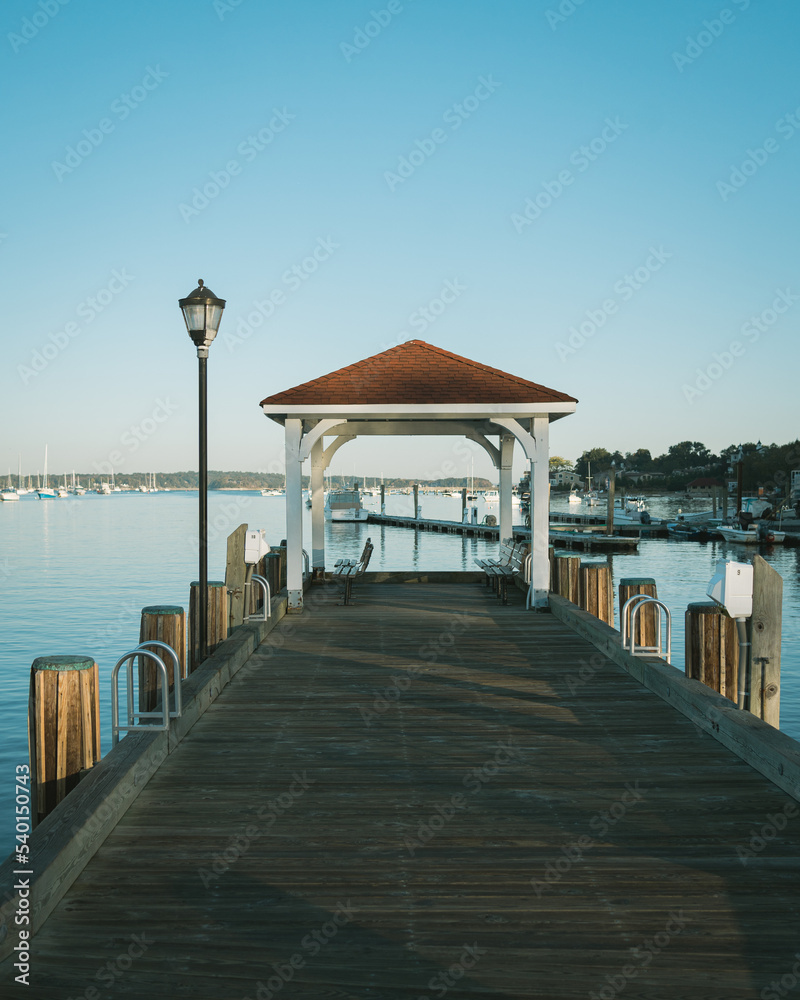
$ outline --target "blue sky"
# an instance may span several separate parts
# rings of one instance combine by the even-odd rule
[[[281,6],[254,0],[181,0],[110,4],[92,0],[5,0],[0,41],[5,131],[0,263],[3,303],[3,427],[0,468],[36,473],[48,444],[50,471],[165,471],[196,467],[196,359],[176,303],[202,278],[228,305],[209,362],[209,465],[221,469],[266,469],[281,458],[282,434],[258,409],[259,399],[415,337],[579,397],[578,412],[552,427],[551,450],[572,459],[591,446],[660,452],[681,439],[700,440],[714,450],[743,439],[783,443],[799,435],[797,388],[800,287],[796,270],[800,105],[796,53],[800,14],[797,4],[675,0],[662,4],[565,0],[309,2]],[[453,441],[401,439],[356,442],[337,453],[332,471],[425,477],[453,455]],[[475,475],[493,475],[484,453],[475,446]],[[449,282],[459,292],[442,311],[436,301]]]

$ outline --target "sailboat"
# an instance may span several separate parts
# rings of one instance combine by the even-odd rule
[[[0,501],[19,501],[19,494],[13,488],[11,474],[9,469],[8,482],[8,487],[0,492]]]
[[[16,493],[21,496],[32,492],[30,488],[30,476],[29,479],[29,484],[27,488],[23,485],[23,478],[21,474],[21,453],[18,456],[18,480]]]
[[[57,497],[57,491],[48,487],[47,460],[47,444],[45,448],[44,465],[43,484],[37,491],[38,498],[43,500],[48,499],[53,499]]]
[[[474,457],[471,460],[471,467],[470,486],[469,490],[466,495],[466,501],[472,501],[477,500],[477,496],[474,490]]]

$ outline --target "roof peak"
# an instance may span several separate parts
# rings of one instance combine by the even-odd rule
[[[302,384],[267,397],[261,405],[295,405],[413,404],[461,403],[513,404],[577,402],[574,397],[454,353],[425,341],[414,339],[397,344],[377,354]]]

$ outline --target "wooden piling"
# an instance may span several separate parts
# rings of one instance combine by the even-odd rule
[[[285,539],[280,542],[277,550],[279,555],[279,590],[286,588],[287,574],[287,544]]]
[[[757,553],[753,558],[753,608],[751,620],[751,662],[750,711],[777,729],[780,718],[780,684],[783,580],[781,576]]]
[[[580,582],[580,597],[579,606],[602,621],[613,627],[614,623],[613,608],[613,593],[610,567],[607,563],[581,562],[579,570]]]
[[[685,676],[698,680],[735,703],[737,699],[738,641],[735,621],[723,613],[719,605],[712,601],[692,603],[688,605],[685,618]]]
[[[158,640],[167,643],[177,654],[180,665],[180,679],[186,677],[186,628],[184,607],[161,605],[142,608],[139,641]],[[160,696],[161,687],[158,668],[151,657],[139,657],[139,712],[149,712],[155,709]],[[167,652],[156,647],[151,650],[162,659],[166,666],[170,691],[175,684],[173,661]]]
[[[636,646],[655,646],[660,612],[658,608],[652,605],[645,604],[637,614],[634,642]],[[639,593],[651,597],[658,598],[656,583],[652,577],[622,578],[619,583],[619,601],[620,615],[627,600]],[[630,635],[630,622],[631,608],[626,613],[628,635]],[[661,638],[666,645],[666,633]],[[619,628],[622,630],[622,621]]]
[[[31,777],[31,821],[33,826],[45,818],[78,782],[81,771],[91,767],[100,759],[100,730],[98,664],[90,657],[61,655],[38,657],[31,666],[28,725]]]
[[[273,596],[279,592],[281,588],[280,583],[281,557],[280,553],[276,548],[265,555],[264,560],[264,575],[269,584],[270,592]]]
[[[414,508],[414,518],[417,519],[419,518],[419,507],[418,496],[419,486],[416,482],[413,486]]]
[[[555,558],[556,567],[555,580],[555,592],[578,606],[580,602],[580,556],[575,555],[557,554]]]
[[[208,581],[207,586],[208,599],[207,622],[207,653],[211,655],[220,643],[226,639],[228,634],[228,597],[225,581]],[[199,657],[199,641],[197,605],[200,591],[199,582],[192,581],[190,591],[190,606],[189,610],[190,628],[190,672],[196,670],[200,664]]]
[[[462,511],[461,522],[464,523],[464,512],[466,511],[467,503],[467,489],[462,487],[461,493],[462,507]]]
[[[609,473],[607,496],[607,502],[606,535],[613,535],[614,531],[614,511],[615,489],[615,470],[613,466]]]
[[[555,549],[554,545],[550,544],[548,548],[549,564],[549,590],[553,593],[556,589],[556,572]]]

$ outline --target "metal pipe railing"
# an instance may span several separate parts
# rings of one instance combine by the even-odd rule
[[[668,607],[661,601],[653,597],[643,594],[635,594],[626,601],[620,612],[620,623],[623,649],[627,646],[629,652],[633,655],[645,655],[653,653],[658,656],[662,656],[662,622],[660,612],[657,618],[657,644],[653,646],[638,646],[635,642],[635,629],[639,611],[647,604],[655,604],[660,611],[664,611],[667,635],[666,662],[671,663],[671,614]],[[628,612],[630,608],[630,626],[628,622]]]
[[[252,622],[265,621],[271,617],[271,598],[269,582],[265,577],[257,574],[253,574],[251,580],[256,583],[261,587],[264,602],[262,611],[259,615],[258,611],[248,616],[247,621]]]
[[[120,732],[136,730],[167,731],[169,727],[171,718],[179,718],[182,712],[180,664],[176,651],[166,643],[160,640],[144,640],[139,646],[122,656],[112,669],[111,682],[112,746],[118,745]],[[133,660],[138,657],[147,657],[155,661],[161,692],[161,711],[134,711],[134,697]],[[128,725],[119,724],[119,671],[124,663],[127,663],[126,675],[127,699],[126,712]],[[168,651],[172,659],[175,697],[175,710],[170,712],[169,683],[166,665],[161,656],[146,647],[151,646]],[[161,725],[142,724],[142,719],[161,719]]]

